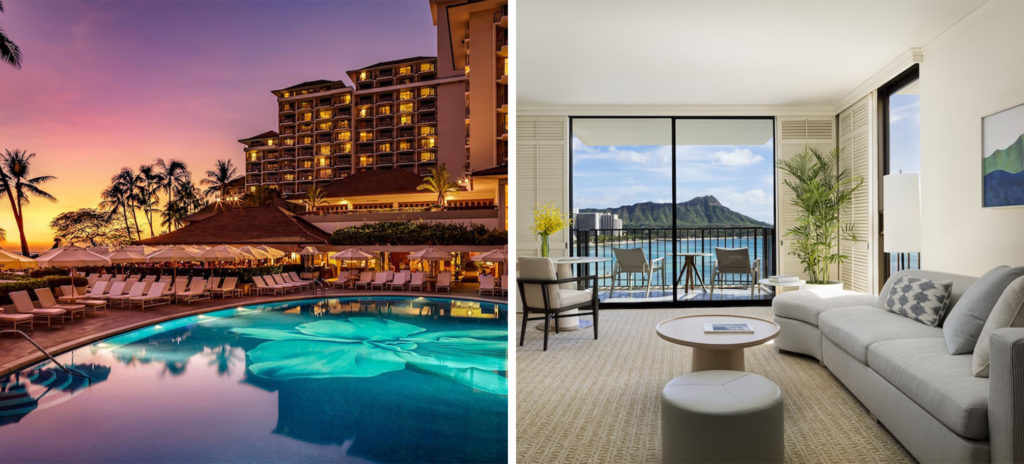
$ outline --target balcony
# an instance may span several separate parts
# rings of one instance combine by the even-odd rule
[[[611,275],[615,259],[598,263],[588,271],[589,275],[603,276],[598,280],[598,296],[601,301],[609,304],[622,303],[662,302],[687,301],[705,302],[710,300],[710,294],[702,289],[699,285],[687,287],[678,281],[677,277],[682,269],[684,259],[677,257],[673,263],[672,253],[709,253],[713,256],[696,257],[697,270],[707,284],[710,280],[713,257],[715,247],[732,248],[749,248],[751,262],[761,258],[761,276],[771,275],[775,268],[775,230],[770,228],[675,228],[676,247],[673,251],[673,228],[601,229],[572,230],[573,241],[572,246],[575,256],[605,257],[614,258],[613,248],[638,248],[643,250],[648,260],[665,258],[664,282],[660,273],[654,273],[650,296],[646,296],[646,286],[631,286],[623,280],[616,283],[615,291],[611,294]],[[715,290],[715,300],[770,300],[769,292],[761,292],[751,298],[749,287],[738,289]],[[744,284],[737,275],[726,275],[725,286],[739,286]]]
[[[406,154],[401,154],[397,155],[397,164],[401,166],[402,165],[411,165],[415,164],[415,155],[411,153]]]
[[[501,27],[507,28],[508,24],[508,8],[507,4],[503,5],[499,9],[495,11],[494,16],[494,22]]]
[[[389,154],[387,155],[378,155],[375,160],[375,166],[390,166],[394,165],[394,156]]]
[[[420,101],[418,112],[431,111],[436,110],[437,106],[436,101]]]

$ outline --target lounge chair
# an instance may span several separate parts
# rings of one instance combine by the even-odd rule
[[[255,283],[257,292],[262,295],[263,294],[273,294],[284,293],[284,289],[276,285],[271,286],[266,283],[262,276],[252,276],[253,282]]]
[[[358,280],[353,283],[353,288],[357,289],[361,287],[369,290],[369,287],[372,282],[375,273],[372,271],[364,271],[361,272]]]
[[[206,282],[204,278],[200,277],[193,277],[187,290],[183,292],[176,292],[174,297],[175,301],[180,301],[184,300],[186,304],[196,300],[204,299],[208,299],[209,295],[206,290],[205,286]]]
[[[482,295],[487,292],[493,295],[495,291],[495,279],[493,275],[479,275],[479,287],[478,294]]]
[[[106,295],[99,297],[105,299],[109,302],[111,298],[114,298],[122,296],[126,285],[126,283],[122,281],[110,281],[110,287],[108,292]]]
[[[165,296],[169,296],[173,299],[174,295],[180,292],[184,292],[188,289],[188,285],[189,279],[187,276],[179,276],[174,281],[174,285],[165,290]]]
[[[87,311],[92,310],[94,314],[100,309],[107,309],[108,303],[103,297],[106,289],[107,281],[98,281],[92,288],[89,293],[82,298],[76,298],[74,303],[78,304],[85,305]],[[61,286],[62,293],[67,294],[71,292],[71,285]]]
[[[70,304],[77,303],[78,300],[84,299],[88,297],[88,294],[82,293],[77,292],[77,289],[72,285],[64,285],[60,287],[62,291],[62,295],[57,298],[61,303],[66,303]]]
[[[382,290],[384,290],[387,284],[392,280],[394,273],[391,271],[383,271],[377,273],[373,281],[370,285],[371,290],[378,287]]]
[[[22,290],[8,293],[11,299],[17,312],[23,314],[29,314],[38,319],[46,318],[47,327],[51,327],[53,318],[59,318],[62,322],[67,311],[63,308],[49,307],[35,307],[27,291]]]
[[[446,292],[451,293],[453,285],[452,284],[452,273],[449,271],[439,273],[435,287],[435,292],[439,292],[444,289]]]
[[[311,289],[316,281],[309,279],[302,279],[296,272],[292,271],[285,274],[290,277],[292,281],[303,283]]]
[[[394,278],[393,281],[388,284],[388,287],[392,290],[398,289],[399,290],[404,290],[408,284],[410,279],[410,271],[404,270],[397,273]]]
[[[411,292],[414,289],[421,291],[426,291],[426,274],[423,272],[415,272],[411,274],[411,279],[408,288]]]
[[[220,277],[212,277],[207,281],[206,286],[206,290],[209,291],[218,287],[220,283],[221,279]]]
[[[50,288],[48,287],[34,289],[34,291],[41,307],[48,308],[58,308],[66,310],[65,317],[69,317],[73,321],[76,315],[81,315],[84,320],[85,314],[85,305],[79,304],[58,304]]]
[[[296,287],[292,285],[279,282],[279,279],[275,279],[273,275],[266,275],[262,276],[264,281],[268,287],[274,288],[278,290],[282,293],[286,293],[296,289]]]
[[[114,280],[120,281],[124,281],[126,276],[125,274],[117,274],[114,276]]]
[[[283,273],[279,275],[282,281],[282,283],[292,285],[300,290],[304,290],[308,288],[310,284],[306,282],[293,279],[291,277],[288,273]]]
[[[148,283],[152,283],[156,281],[158,276],[156,275],[148,275],[143,278],[143,281]]]
[[[130,283],[130,288],[127,294],[123,294],[119,296],[115,297],[108,296],[108,300],[111,304],[115,302],[119,303],[123,307],[129,302],[130,298],[142,296],[146,288],[147,284],[143,282],[125,282],[126,288]]]
[[[34,330],[33,323],[34,316],[31,314],[11,314],[3,312],[2,308],[0,308],[0,326],[5,323],[9,323],[12,324],[14,330],[18,330],[18,325],[27,323],[29,326],[29,330]]]
[[[303,284],[299,284],[285,281],[281,274],[273,274],[269,277],[274,281],[271,283],[269,280],[268,283],[274,284],[288,291],[297,291]],[[266,276],[265,279],[266,282]]]
[[[225,278],[221,286],[217,288],[210,289],[211,296],[215,296],[219,295],[222,299],[229,295],[236,296],[241,296],[241,289],[236,288],[238,278],[234,276]]]
[[[165,282],[155,282],[149,287],[149,291],[144,296],[132,297],[129,300],[129,310],[133,304],[139,304],[141,309],[144,310],[147,305],[152,306],[170,303],[170,298],[163,294],[167,283]]]
[[[336,279],[332,281],[327,281],[328,284],[333,287],[346,288],[354,288],[355,281],[358,277],[358,272],[354,271],[343,270],[345,271],[341,271]]]

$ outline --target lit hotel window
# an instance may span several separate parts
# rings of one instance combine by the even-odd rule
[[[424,127],[420,127],[420,136],[427,136],[434,135],[436,130],[436,128],[432,126],[422,126]]]
[[[312,162],[308,160],[303,160],[300,164],[300,168],[307,169],[312,168],[313,166]]]
[[[351,143],[344,143],[343,145],[342,143],[341,153],[350,153],[351,151]]]
[[[399,106],[399,112],[402,113],[408,113],[413,111],[413,104],[411,103],[401,103]]]
[[[384,105],[386,106],[382,106],[378,107],[377,115],[390,115],[391,113],[391,106],[389,105]]]
[[[312,144],[313,140],[314,139],[310,136],[305,136],[303,137],[302,138],[302,144],[306,145],[307,144]]]
[[[361,155],[359,159],[359,166],[368,166],[370,165],[372,161],[372,157],[371,156]]]
[[[283,145],[290,146],[294,145],[294,139],[292,138],[287,138],[283,140]]]
[[[426,162],[433,161],[435,158],[435,154],[432,152],[420,152],[420,162]]]
[[[369,114],[369,108],[367,107],[363,107],[359,109],[359,114],[358,112],[359,117],[367,117]]]
[[[412,146],[411,142],[407,141],[400,141],[398,145],[400,151],[401,150],[409,150],[413,147]]]
[[[250,161],[258,161],[258,152],[254,150],[253,150],[249,152],[250,157]]]
[[[287,173],[283,175],[283,180],[288,182],[293,181],[294,181],[295,178],[294,175],[295,174]]]
[[[423,148],[434,148],[436,144],[436,139],[432,137],[424,139],[423,138],[420,142],[420,147]]]
[[[399,100],[410,100],[413,98],[413,94],[412,90],[402,90],[399,94]]]
[[[434,87],[422,87],[424,88],[420,88],[420,97],[425,97],[434,96],[436,91]]]
[[[268,139],[267,141],[267,145],[270,146],[274,146],[275,144],[275,140],[273,139]]]
[[[341,120],[337,122],[338,126],[338,128],[342,129],[346,129],[350,127],[350,123],[349,120],[345,119],[346,120]]]
[[[305,121],[311,121],[312,119],[312,113],[310,112],[305,112],[300,114],[300,120]]]
[[[331,118],[332,114],[330,110],[320,110],[319,113],[319,118],[322,119],[327,119]]]
[[[402,125],[408,125],[412,124],[412,116],[410,115],[405,115],[400,117],[399,124]]]
[[[367,72],[363,71],[364,72],[360,72],[359,76],[359,80],[366,80],[368,76],[367,77]]]
[[[317,158],[317,163],[318,167],[328,167],[328,159],[324,157],[319,157],[321,158]]]
[[[380,152],[390,152],[391,150],[391,144],[389,143],[381,143],[378,148],[379,153]]]
[[[399,74],[402,75],[411,74],[412,72],[412,67],[410,66],[404,66],[399,68]]]
[[[359,141],[363,142],[367,141],[371,141],[373,138],[373,133],[364,131],[359,133]]]
[[[347,104],[351,102],[351,96],[350,94],[346,94],[339,97],[339,103],[342,104]]]
[[[433,63],[421,63],[420,66],[420,72],[425,72],[432,71],[436,68],[435,67]]]
[[[343,131],[345,132],[339,132],[338,135],[338,141],[347,141],[351,140],[351,132],[347,131]]]
[[[330,146],[328,145],[323,145],[319,147],[319,151],[321,155],[328,155],[331,153]]]
[[[507,56],[504,60],[503,75],[508,75],[508,59]]]
[[[331,122],[325,122],[319,124],[319,129],[322,130],[331,130],[332,126]]]

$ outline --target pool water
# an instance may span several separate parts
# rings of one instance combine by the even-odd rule
[[[507,306],[466,300],[423,298],[362,297],[314,299],[242,307],[182,318],[119,335],[72,351],[56,358],[75,372],[70,376],[48,361],[0,378],[0,462],[505,462],[507,455]]]

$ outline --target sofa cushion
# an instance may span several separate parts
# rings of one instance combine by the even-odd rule
[[[952,290],[948,307],[953,308],[958,302],[960,298],[977,279],[976,277],[935,271],[921,270],[912,269],[900,271],[890,276],[879,293],[877,306],[884,307],[893,283],[901,276],[912,276],[930,280],[943,281],[953,281]]]
[[[581,290],[559,289],[560,297],[560,302],[563,307],[570,306],[581,306],[589,304],[592,300],[592,294],[591,290]]]
[[[772,300],[772,308],[775,316],[798,320],[817,327],[820,313],[828,310],[845,307],[863,305],[873,305],[877,300],[876,296],[843,290],[831,292],[820,292],[808,290],[792,291],[779,294]]]
[[[897,277],[891,288],[884,307],[889,311],[931,326],[937,326],[942,319],[947,309],[951,293],[952,281],[935,281],[907,275]]]
[[[874,306],[854,306],[854,307],[834,309],[821,314],[819,318],[819,327],[823,335],[849,354],[862,363],[867,364],[867,352],[869,347],[876,342],[897,339],[924,338],[942,338],[942,329],[935,327],[931,327]]]
[[[979,377],[989,377],[990,351],[991,334],[995,329],[1010,327],[1024,327],[1024,277],[1017,277],[1005,290],[997,301],[984,325],[972,355],[972,372]]]
[[[1011,268],[1007,266],[999,266],[988,271],[969,288],[951,310],[943,326],[944,335],[946,339],[948,352],[953,355],[972,353],[985,323],[994,305],[1005,289],[1014,279],[1024,275],[1024,266]]]
[[[942,337],[933,338],[892,340],[875,343],[868,350],[868,366],[952,431],[964,437],[976,440],[988,440],[988,412],[989,380],[973,376],[971,368],[971,355],[949,355]]]

